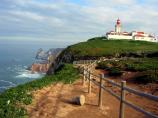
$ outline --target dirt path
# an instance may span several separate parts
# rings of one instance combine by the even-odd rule
[[[98,102],[98,87],[94,85],[92,85],[92,93],[90,96],[88,93],[88,86],[87,88],[88,82],[85,87],[82,84],[82,78],[73,83],[74,84],[65,84],[59,83],[53,84],[40,90],[35,91],[31,94],[33,94],[33,102],[31,105],[27,106],[27,110],[30,118],[118,118],[119,112],[119,101],[108,93],[107,92],[103,92],[103,108],[99,109],[97,104]],[[126,94],[126,98],[134,103],[139,105],[148,110],[157,114],[158,105],[155,103],[142,98],[131,94]],[[146,117],[132,109],[128,107],[125,107],[125,118],[146,118]],[[82,94],[86,96],[86,102],[84,106],[82,106],[76,105],[71,102],[74,97],[81,95]],[[111,87],[111,88],[115,93],[119,93],[119,90],[115,88]],[[96,73],[100,74],[100,71],[96,71]]]
[[[99,110],[97,103],[98,99],[98,88],[94,86],[93,87],[92,92],[94,92],[90,95],[88,95],[87,90],[87,86],[83,87],[80,79],[73,84],[71,85],[65,85],[61,83],[53,84],[40,90],[33,92],[33,103],[27,107],[28,112],[30,118],[118,118],[118,114],[119,102],[113,97],[108,94],[109,93],[104,92],[103,97],[103,108]],[[71,103],[72,98],[73,98],[82,94],[86,95],[86,102],[84,106],[80,106],[72,104]],[[139,118],[143,118],[143,116],[139,113],[137,113],[131,109],[127,109],[127,110],[126,114],[127,118],[137,118],[139,115]]]
[[[107,113],[106,110],[107,109],[108,111],[108,108],[104,107],[105,111],[99,109],[97,105],[96,95],[94,94],[93,94],[89,96],[87,93],[86,88],[82,86],[82,84],[79,79],[78,81],[71,85],[69,84],[66,85],[61,83],[53,84],[40,90],[34,91],[33,94],[33,103],[27,107],[27,108],[29,115],[30,118],[73,118],[78,118],[80,117],[85,118],[90,117],[94,118],[95,117],[106,118]],[[72,104],[71,101],[75,96],[78,96],[82,94],[84,94],[86,97],[86,103],[84,106],[80,106]]]

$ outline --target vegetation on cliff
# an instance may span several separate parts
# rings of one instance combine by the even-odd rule
[[[158,58],[124,58],[126,59],[122,59],[103,61],[99,63],[98,62],[97,68],[102,69],[108,70],[109,71],[109,75],[121,75],[122,73],[122,71],[130,71],[139,72],[140,74],[136,78],[132,78],[136,81],[134,82],[141,83],[149,83],[158,81]]]
[[[158,54],[157,55],[158,49],[158,43],[147,42],[143,41],[138,41],[130,40],[132,41],[126,40],[106,40],[106,38],[104,37],[98,37],[90,39],[88,41],[79,43],[74,45],[69,46],[66,50],[67,54],[68,52],[75,57],[90,57],[97,56],[95,57],[105,56],[110,57],[108,56],[112,57],[129,56],[136,56],[140,57],[143,56],[147,56],[151,54],[155,54],[155,52],[157,56]]]
[[[54,75],[49,75],[46,76],[41,79],[32,81],[33,82],[25,83],[27,84],[16,86],[18,87],[11,88],[7,90],[0,95],[0,118],[19,118],[27,116],[27,113],[25,109],[24,110],[24,106],[29,104],[32,102],[32,98],[31,91],[38,90],[36,89],[41,89],[41,88],[51,84],[55,82],[60,82],[58,81],[65,83],[71,83],[76,80],[79,76],[78,72],[73,66],[69,64],[66,64],[64,65],[56,71]]]
[[[108,40],[104,37],[97,37],[87,40],[89,41],[83,42],[69,46],[64,52],[67,54],[71,55],[71,60],[79,60],[96,59],[100,57],[104,57],[114,59],[110,61],[101,62],[99,63],[97,68],[105,69],[109,71],[109,75],[110,75],[120,76],[123,72],[124,71],[136,71],[141,73],[139,77],[134,79],[139,82],[145,83],[158,81],[158,54],[158,43],[148,42],[144,41],[126,40]],[[117,58],[117,61],[115,61],[115,58]]]
[[[158,70],[158,58],[124,58],[126,59],[122,58],[124,59],[119,59],[119,60],[117,59],[105,61],[103,61],[99,63],[98,64],[98,68],[107,69],[114,67],[121,68],[119,69],[126,71],[124,70],[133,71],[137,71],[141,72],[139,71],[155,70],[155,69]]]

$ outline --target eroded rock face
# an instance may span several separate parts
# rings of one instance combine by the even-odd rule
[[[48,56],[52,55],[54,58],[63,50],[63,48],[59,48],[53,49],[54,48],[47,50],[49,51],[45,51],[41,48],[39,49],[38,50],[36,54],[36,59],[47,60]]]
[[[47,59],[48,55],[41,47],[40,50],[39,48],[36,54],[36,59],[40,59],[45,60]]]
[[[49,51],[45,51],[41,48],[37,51],[36,58],[36,62],[32,64],[30,68],[29,69],[33,72],[31,73],[37,72],[48,73],[48,69],[49,71],[53,71],[52,74],[54,71],[58,66],[58,62],[59,58],[58,57],[61,52],[62,52],[63,48],[52,49],[54,48],[47,50]]]
[[[34,63],[31,65],[31,69],[32,73],[37,72],[46,73],[47,72],[49,68],[49,64],[42,64],[38,63]]]

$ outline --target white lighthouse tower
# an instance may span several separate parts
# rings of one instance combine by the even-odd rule
[[[116,22],[115,28],[115,32],[118,34],[122,33],[121,32],[121,23],[119,17]]]

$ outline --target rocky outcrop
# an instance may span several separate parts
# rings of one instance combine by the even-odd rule
[[[61,52],[63,49],[61,48],[54,49],[50,49],[46,52],[42,49],[41,48],[37,51],[36,58],[36,63],[33,63],[29,68],[32,72],[33,73],[35,72],[46,73],[51,70],[52,73],[54,73],[54,70],[58,67],[59,63],[58,64],[59,59],[58,57]]]
[[[39,48],[36,54],[36,59],[47,60],[48,56],[53,55],[51,56],[57,57],[55,56],[59,54],[57,53],[60,53],[63,49],[64,48],[59,48],[53,49],[55,48],[49,49],[49,50],[45,52],[41,47],[40,50]]]
[[[47,60],[48,54],[45,52],[44,51],[41,47],[40,50],[39,48],[36,54],[36,59]]]
[[[47,72],[48,75],[53,74],[54,74],[55,71],[62,65],[64,61],[63,60],[63,55],[62,57],[61,53],[58,53],[54,59],[53,57],[53,61],[50,62],[50,64],[49,68]]]
[[[31,65],[31,69],[32,73],[37,72],[46,73],[47,72],[49,68],[49,64],[42,64],[38,63],[34,63]]]

